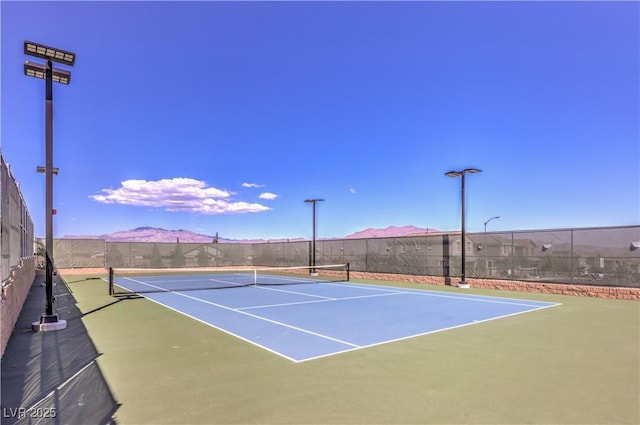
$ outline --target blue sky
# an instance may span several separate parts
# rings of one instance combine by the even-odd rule
[[[23,41],[30,40],[77,53],[70,86],[54,86],[54,164],[61,172],[55,179],[55,209],[54,236],[100,234],[143,226],[183,229],[230,238],[311,237],[311,206],[302,201],[315,197],[327,199],[318,205],[318,237],[339,237],[370,227],[413,225],[453,231],[460,228],[460,180],[443,176],[447,171],[476,166],[484,172],[467,176],[467,231],[481,231],[487,218],[501,216],[489,224],[489,231],[636,224],[640,222],[640,2],[0,2],[1,34],[1,149],[21,187],[36,225],[37,236],[44,236],[44,178],[35,168],[44,164],[44,82],[23,75]]]

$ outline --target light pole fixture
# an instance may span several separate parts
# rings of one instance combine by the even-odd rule
[[[469,284],[465,280],[465,264],[466,256],[465,258],[466,247],[465,240],[466,236],[465,229],[465,175],[468,173],[479,173],[483,171],[475,168],[466,168],[460,171],[450,171],[444,174],[445,176],[452,177],[461,177],[461,239],[462,249],[461,280],[457,286],[461,288],[468,288]]]
[[[313,211],[312,228],[313,226],[312,235],[312,252],[311,265],[310,273],[313,275],[317,275],[316,268],[315,270],[316,264],[316,203],[324,201],[324,199],[308,199],[303,202],[307,203],[311,203],[313,206]]]
[[[501,217],[499,216],[494,216],[485,221],[484,224],[483,242],[482,246],[477,249],[479,250],[483,250],[484,267],[485,273],[484,277],[490,277],[488,276],[487,275],[487,269],[489,269],[487,258],[487,240],[486,242],[487,234],[486,236],[487,230],[487,224],[493,220],[498,219]]]
[[[485,234],[487,230],[487,224],[493,220],[495,219],[499,219],[501,217],[499,216],[495,216],[488,219],[488,220],[484,222],[484,230]]]
[[[65,65],[72,66],[75,64],[76,55],[68,51],[52,47],[29,41],[24,41],[24,53],[28,55],[54,61]]]
[[[46,238],[45,260],[46,268],[45,280],[46,284],[46,304],[45,313],[41,315],[40,320],[32,324],[32,330],[37,331],[43,331],[64,329],[67,321],[58,319],[58,315],[53,313],[53,270],[54,266],[53,255],[53,176],[58,173],[58,169],[53,166],[53,82],[68,85],[71,79],[71,72],[53,67],[52,62],[57,62],[69,66],[74,66],[76,57],[74,53],[29,41],[24,41],[24,54],[40,58],[46,60],[45,65],[25,60],[24,67],[24,73],[28,76],[45,80],[45,167],[38,167],[38,172],[44,171],[45,177],[46,194],[45,204]]]
[[[25,75],[41,79],[46,79],[46,75],[47,67],[41,64],[29,61],[25,61],[24,65],[24,69]],[[52,70],[52,81],[56,83],[67,85],[70,83],[71,77],[71,73],[65,70],[54,68]]]

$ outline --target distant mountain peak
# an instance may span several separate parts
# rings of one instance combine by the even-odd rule
[[[148,226],[143,226],[128,230],[123,230],[101,235],[86,235],[82,236],[74,235],[65,235],[64,238],[69,239],[103,239],[110,242],[174,242],[178,241],[182,243],[212,243],[215,237],[206,235],[183,229],[175,230],[170,230]],[[395,237],[438,232],[438,230],[427,228],[422,228],[410,225],[404,226],[391,226],[381,229],[370,228],[345,236],[344,239],[370,238]],[[219,242],[223,243],[228,242],[235,242],[252,243],[267,242],[267,239],[236,240],[219,238]],[[287,241],[300,241],[304,238],[282,238],[280,239],[268,239],[272,242]]]
[[[177,230],[170,230],[148,226],[144,226],[129,230],[118,231],[108,234],[101,235],[100,238],[110,241],[119,241],[156,242],[175,242],[178,240],[181,242],[194,242],[203,243],[212,242],[213,236],[204,235],[183,229]]]
[[[369,228],[346,236],[345,239],[366,238],[395,237],[402,236],[406,236],[414,234],[421,234],[433,232],[438,232],[438,230],[429,228],[422,228],[411,225],[407,225],[403,226],[389,226],[383,229]]]

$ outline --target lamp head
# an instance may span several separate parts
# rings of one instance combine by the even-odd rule
[[[70,52],[29,41],[24,41],[24,53],[28,55],[58,62],[70,66],[74,66],[76,55]]]
[[[30,76],[35,78],[46,79],[47,66],[41,64],[29,61],[25,61],[24,66],[24,71],[25,75]],[[68,71],[55,68],[52,68],[52,81],[58,83],[68,85],[70,82],[71,77],[71,73]]]

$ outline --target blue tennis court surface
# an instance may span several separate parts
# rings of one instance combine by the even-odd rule
[[[554,303],[414,289],[409,289],[343,282],[327,282],[273,287],[263,286],[251,286],[239,288],[175,292],[156,292],[144,294],[146,298],[295,362],[301,362],[472,324],[560,305]],[[117,283],[126,289],[127,281]]]

